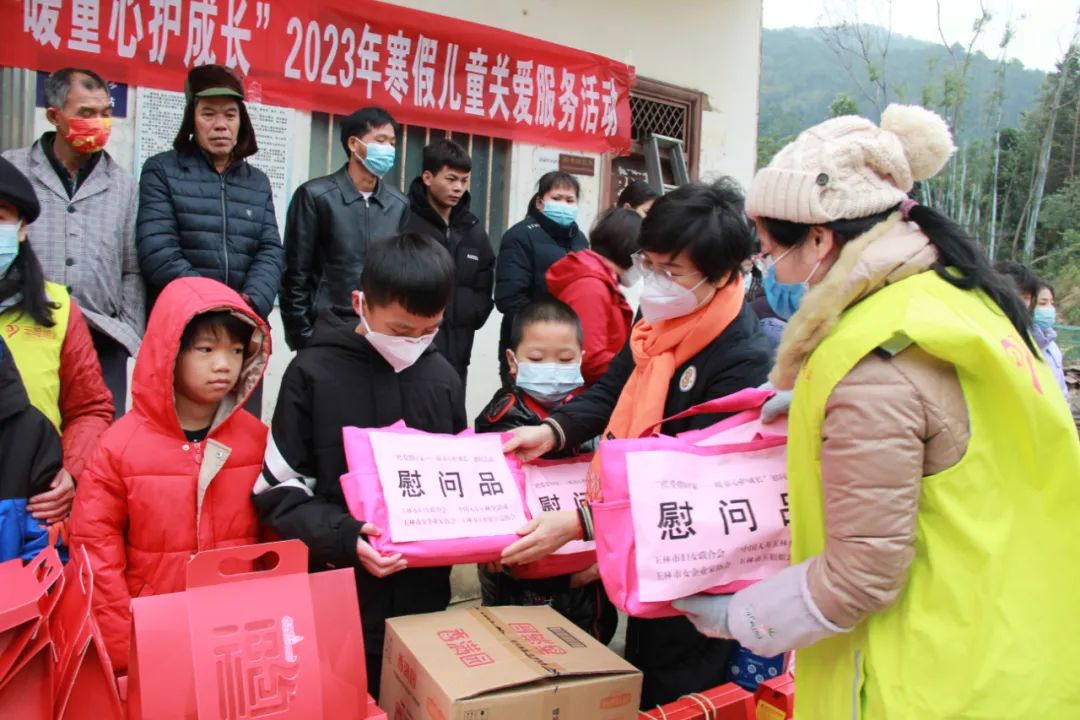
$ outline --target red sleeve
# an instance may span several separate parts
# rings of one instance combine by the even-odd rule
[[[62,426],[63,465],[77,482],[101,435],[113,421],[114,409],[112,397],[104,381],[101,368],[85,319],[74,300],[72,299],[67,331],[61,350],[59,402]]]
[[[571,307],[581,320],[584,338],[583,349],[582,374],[587,385],[592,385],[605,373],[617,351],[608,347],[608,334],[606,306],[610,301],[610,292],[607,285],[600,279],[592,277],[582,277],[566,286],[557,298]]]
[[[126,533],[128,522],[127,494],[122,478],[111,453],[102,445],[87,463],[76,493],[70,522],[72,548],[76,551],[81,547],[86,549],[94,575],[93,613],[101,631],[115,673],[123,674],[127,668],[130,625],[130,595],[126,578]]]

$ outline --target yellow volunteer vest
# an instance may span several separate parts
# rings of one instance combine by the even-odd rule
[[[59,404],[60,392],[60,371],[61,351],[68,325],[71,305],[69,293],[63,286],[46,281],[46,292],[51,301],[60,306],[53,310],[54,325],[48,328],[37,324],[32,317],[17,308],[11,308],[0,315],[0,331],[15,360],[32,405],[45,414],[59,431],[62,423]]]
[[[900,334],[956,368],[970,413],[971,437],[966,455],[955,467],[923,479],[913,562],[903,591],[895,605],[866,619],[850,632],[834,636],[796,653],[796,694],[799,720],[991,719],[1032,720],[1080,717],[1080,444],[1069,413],[1048,367],[1028,350],[1006,317],[982,294],[960,291],[929,271],[887,287],[851,308],[803,365],[793,396],[788,453],[793,564],[822,553],[826,541],[820,458],[826,402],[837,383],[866,355]]]

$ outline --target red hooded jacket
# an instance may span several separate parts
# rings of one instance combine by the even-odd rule
[[[269,329],[236,292],[216,281],[203,278],[181,278],[167,285],[155,304],[136,363],[132,383],[133,409],[104,433],[79,482],[71,520],[73,548],[86,547],[95,575],[94,611],[115,670],[120,674],[127,669],[131,598],[182,591],[186,584],[186,567],[191,556],[199,551],[259,542],[259,526],[250,494],[262,467],[268,429],[242,406],[264,371],[270,352]],[[179,423],[174,404],[174,369],[183,330],[196,314],[227,309],[256,327],[251,344],[258,347],[245,361],[236,388],[222,402],[210,433],[203,442],[189,443]]]
[[[629,336],[632,323],[632,311],[620,288],[617,275],[609,269],[600,255],[592,250],[581,250],[569,254],[552,265],[546,275],[549,291],[553,297],[569,305],[580,318],[584,335],[582,373],[587,387],[595,383],[607,370],[614,356],[623,348]]]

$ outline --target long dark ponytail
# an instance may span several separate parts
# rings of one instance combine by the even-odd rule
[[[933,208],[921,205],[914,205],[909,212],[909,218],[916,223],[939,252],[939,260],[934,266],[935,272],[947,282],[963,290],[979,290],[986,294],[1006,316],[1036,357],[1041,357],[1031,334],[1031,313],[1008,279],[995,271],[977,243],[955,222]]]
[[[1008,280],[995,271],[975,241],[954,221],[931,207],[916,204],[908,211],[908,219],[916,223],[938,251],[939,257],[933,268],[942,279],[956,287],[967,291],[978,290],[986,294],[1006,316],[1036,357],[1040,356],[1031,335],[1031,314]],[[839,220],[822,225],[835,233],[839,242],[843,244],[865,233],[897,211],[898,207],[875,215],[852,220]],[[784,247],[794,246],[804,239],[812,226],[791,222],[762,218],[773,240]]]
[[[16,306],[31,317],[37,324],[46,327],[54,327],[53,310],[59,307],[56,303],[48,299],[45,289],[45,278],[41,265],[32,248],[29,239],[20,243],[18,254],[4,277],[0,279],[0,300],[4,300],[18,293],[22,295]]]

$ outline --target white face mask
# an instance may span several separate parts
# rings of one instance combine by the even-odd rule
[[[646,272],[644,279],[644,284],[640,300],[640,308],[645,322],[654,323],[687,315],[701,306],[694,291],[706,282],[704,277],[692,288],[687,288],[655,272]]]
[[[432,343],[437,332],[432,333],[415,338],[389,335],[372,331],[364,316],[360,317],[366,332],[364,336],[394,370],[397,374],[414,365]]]

